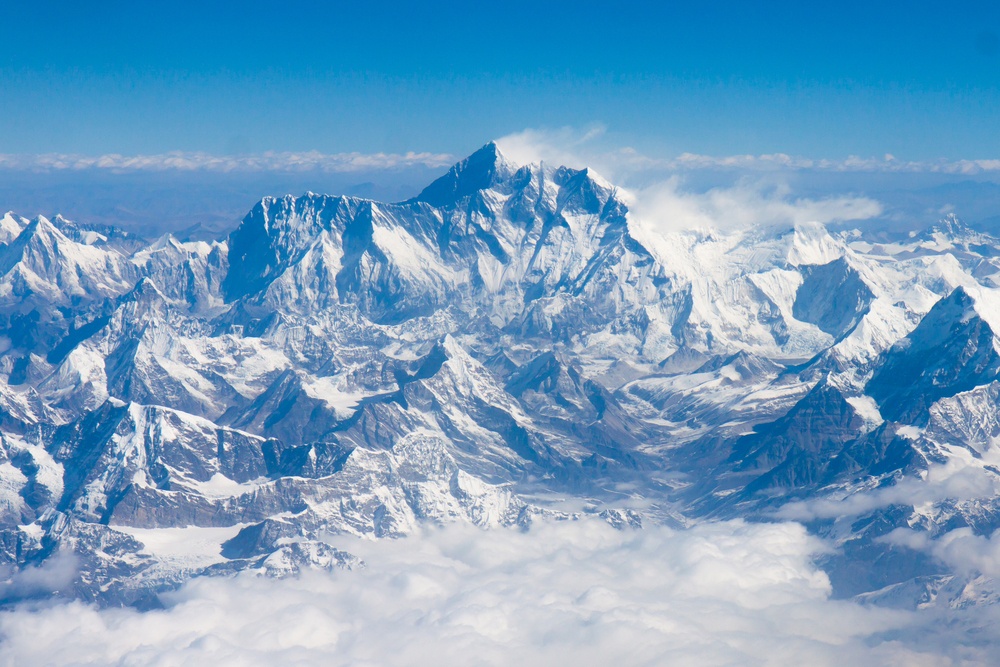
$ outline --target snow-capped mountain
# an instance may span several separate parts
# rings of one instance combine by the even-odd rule
[[[737,230],[661,231],[633,219],[619,190],[588,169],[514,164],[491,142],[411,199],[397,204],[319,195],[262,199],[225,240],[182,243],[168,235],[149,245],[111,229],[6,214],[0,225],[0,562],[23,570],[72,551],[81,565],[65,595],[112,604],[154,605],[156,595],[191,577],[251,570],[282,577],[304,567],[345,567],[357,561],[323,541],[334,533],[398,537],[427,522],[465,521],[481,526],[526,525],[539,515],[599,514],[617,527],[659,522],[682,525],[713,517],[795,518],[842,547],[827,565],[839,593],[876,601],[926,603],[929,590],[952,590],[940,603],[960,603],[962,590],[942,563],[901,545],[896,530],[919,531],[931,538],[965,526],[984,536],[1000,526],[1000,421],[996,399],[1000,382],[1000,240],[966,229],[955,218],[897,243],[875,242],[859,231],[831,233],[818,224]],[[172,549],[178,539],[203,547],[198,551]]]

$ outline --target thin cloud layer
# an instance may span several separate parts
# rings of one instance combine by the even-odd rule
[[[144,613],[119,609],[99,610],[77,603],[0,613],[0,664],[239,665],[310,664],[347,665],[611,665],[842,665],[951,665],[951,656],[976,657],[952,637],[918,653],[904,644],[926,619],[915,613],[872,608],[830,599],[830,581],[811,559],[827,547],[795,523],[750,524],[740,521],[706,524],[681,532],[660,528],[620,532],[595,519],[537,525],[529,532],[451,526],[401,540],[336,542],[366,558],[366,569],[277,581],[249,577],[196,580],[171,597],[168,609]]]
[[[905,477],[894,484],[848,495],[842,498],[821,498],[787,503],[776,511],[775,517],[782,520],[805,521],[843,517],[860,516],[891,505],[918,506],[924,504],[931,504],[947,500],[962,501],[994,497],[1000,493],[996,477],[980,467],[964,465],[961,461],[954,459],[945,464],[931,465],[921,478]]]
[[[714,156],[689,153],[683,153],[672,159],[662,159],[650,158],[629,147],[612,154],[613,161],[637,169],[657,169],[673,171],[718,170],[768,172],[786,170],[794,171],[896,173],[923,173],[973,175],[1000,171],[1000,159],[926,160],[922,161],[902,160],[889,153],[880,157],[867,157],[851,156],[841,159],[814,159],[780,153],[753,155]]]
[[[581,168],[589,166],[612,178],[627,180],[632,176],[651,172],[680,174],[701,170],[764,173],[779,171],[922,173],[969,175],[1000,173],[1000,159],[927,160],[923,161],[902,160],[890,154],[879,157],[850,156],[842,159],[814,159],[780,153],[753,155],[712,156],[686,152],[671,158],[652,157],[632,147],[607,149],[599,145],[607,130],[601,124],[581,130],[570,127],[551,129],[527,129],[496,140],[504,153],[517,164],[524,164],[542,161]],[[95,156],[55,153],[33,155],[19,154],[0,154],[0,170],[53,171],[103,170],[114,171],[159,171],[278,172],[319,171],[338,173],[414,167],[442,168],[455,163],[459,157],[441,152],[372,153],[350,152],[329,154],[316,151],[292,152],[271,152],[240,156],[216,155],[205,152],[173,151],[159,154],[139,155],[106,154]]]
[[[332,154],[311,151],[307,152],[269,152],[258,155],[242,156],[218,156],[200,152],[172,152],[163,154],[128,156],[117,154],[90,156],[67,154],[22,155],[0,154],[0,169],[36,171],[64,171],[103,170],[120,172],[141,171],[289,172],[314,171],[337,173],[400,169],[418,166],[433,168],[449,166],[455,161],[454,156],[445,153],[409,152],[403,154],[381,153],[366,154],[357,152]]]
[[[497,140],[502,150],[515,162],[522,163],[543,161],[574,166],[593,166],[608,176],[624,177],[645,172],[681,173],[702,170],[762,173],[782,171],[809,171],[851,173],[912,173],[972,175],[1000,172],[1000,159],[992,158],[917,160],[905,160],[888,153],[880,157],[849,156],[845,158],[810,158],[782,153],[725,155],[717,156],[685,152],[673,157],[655,157],[629,146],[610,149],[600,143],[607,130],[601,125],[582,130],[568,127],[551,129],[531,128],[505,136]]]
[[[884,541],[896,545],[928,553],[955,570],[966,575],[1000,577],[1000,530],[993,532],[990,536],[975,535],[971,528],[963,527],[948,532],[936,538],[931,538],[926,531],[920,531],[903,528],[898,528],[885,536]]]

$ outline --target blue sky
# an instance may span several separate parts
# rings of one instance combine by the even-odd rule
[[[419,3],[220,3],[179,1],[170,3],[100,2],[3,3],[0,8],[4,37],[0,53],[0,153],[142,154],[179,150],[227,154],[315,150],[324,152],[433,151],[464,155],[488,140],[530,127],[607,127],[602,141],[666,158],[685,151],[715,155],[781,152],[812,157],[881,156],[887,152],[908,159],[1000,157],[1000,8],[983,3],[781,2],[593,3],[589,2]]]

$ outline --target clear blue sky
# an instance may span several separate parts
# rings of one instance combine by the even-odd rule
[[[608,141],[664,156],[688,151],[718,155],[777,151],[812,157],[895,154],[908,159],[1000,157],[1000,3],[854,2],[645,2],[472,2],[451,3],[221,2],[0,2],[0,153],[145,153],[178,150],[231,154],[273,150],[470,152],[487,140],[529,127],[606,125]]]

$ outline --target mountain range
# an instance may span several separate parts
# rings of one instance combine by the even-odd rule
[[[262,199],[226,239],[183,243],[168,235],[150,243],[116,228],[6,214],[0,221],[0,560],[12,575],[71,557],[76,567],[57,593],[105,605],[157,606],[159,595],[194,577],[249,571],[280,578],[311,568],[355,567],[359,559],[328,544],[331,534],[401,537],[424,525],[461,521],[488,528],[593,514],[626,531],[657,523],[680,527],[712,519],[795,520],[836,546],[823,560],[838,596],[906,608],[994,603],[1000,590],[986,572],[957,571],[901,538],[915,533],[932,540],[959,529],[987,537],[1000,526],[1000,240],[949,217],[928,229],[889,241],[855,230],[830,232],[820,224],[669,231],[633,218],[627,194],[588,169],[514,164],[491,142],[406,202],[311,194]],[[32,587],[8,586],[3,594],[8,604],[42,594]]]

